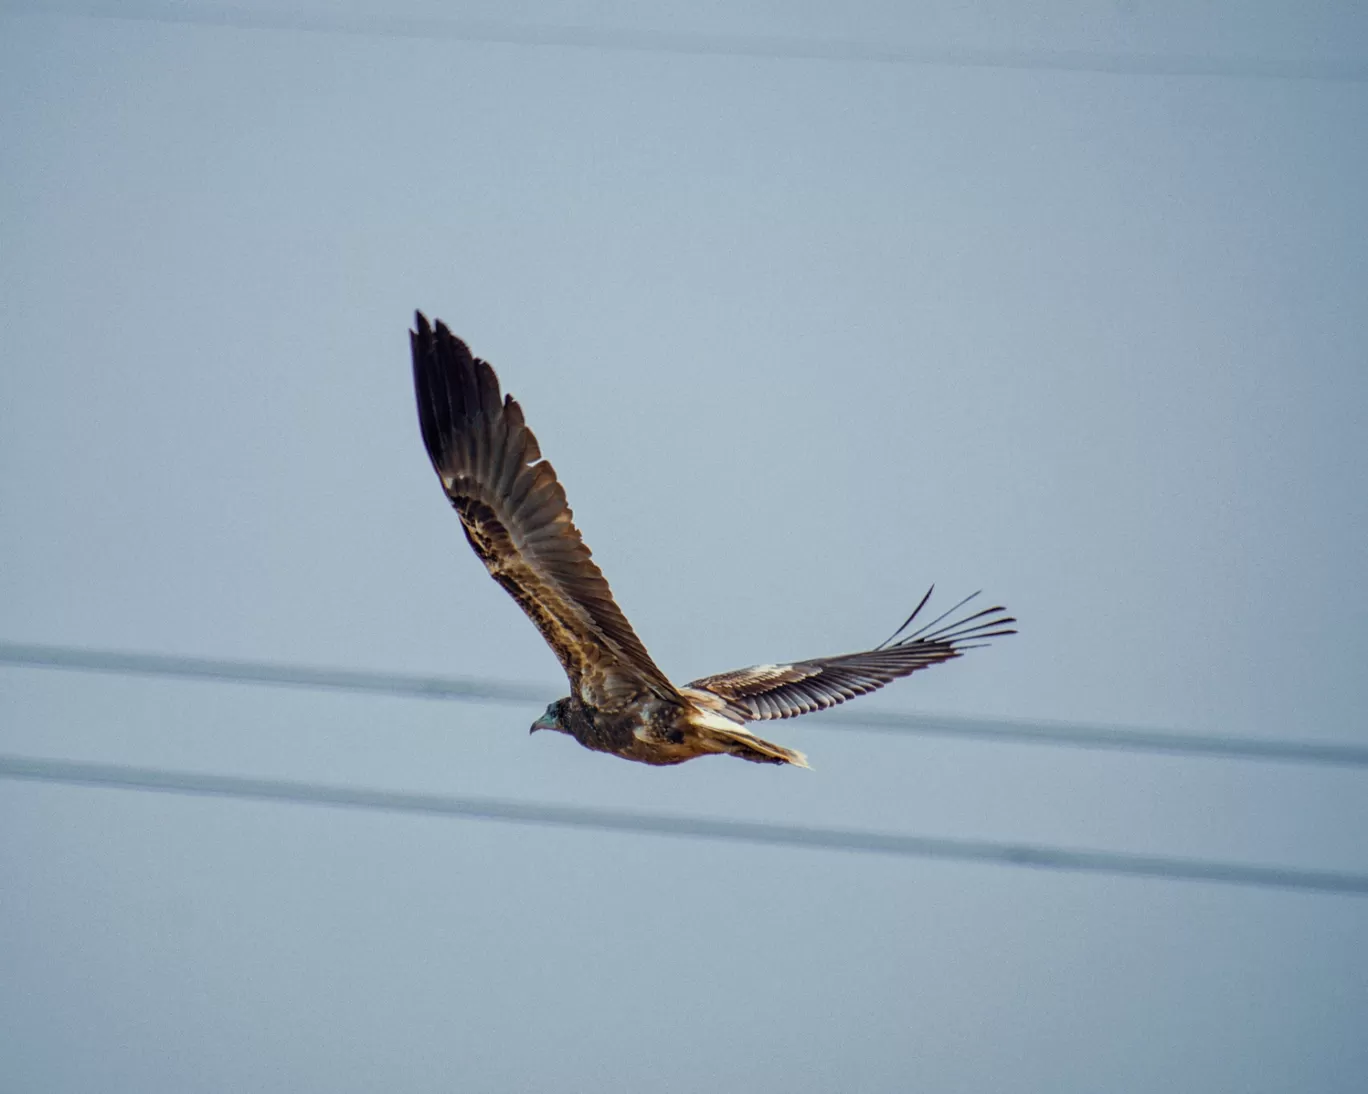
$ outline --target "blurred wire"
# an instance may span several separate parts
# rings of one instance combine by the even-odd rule
[[[237,683],[362,692],[408,697],[535,704],[545,704],[557,697],[550,690],[530,685],[470,678],[429,677],[413,675],[24,644],[0,643],[0,664],[130,675],[148,675]],[[1250,738],[1129,728],[970,718],[961,716],[842,711],[813,714],[809,726],[1024,742],[1077,747],[1361,767],[1368,766],[1368,747],[1333,743]]]
[[[205,774],[129,766],[0,756],[0,777],[60,784],[315,805],[617,832],[990,864],[1368,896],[1368,875],[1251,865],[991,841],[940,838],[660,814],[532,802],[385,791],[292,781]]]
[[[545,704],[557,697],[547,688],[471,678],[426,677],[417,675],[323,668],[245,661],[148,654],[54,646],[0,643],[0,664],[110,673],[124,675],[152,675],[238,683],[364,692],[406,697]]]
[[[1352,81],[1368,80],[1368,61],[1353,57],[1310,59],[1042,49],[996,49],[773,35],[698,33],[598,26],[507,23],[499,21],[408,16],[390,11],[305,10],[278,4],[250,9],[219,3],[137,3],[90,0],[49,0],[45,3],[6,0],[0,11],[266,30],[341,33],[364,36],[454,40],[499,44],[585,48],[604,50],[773,59],[1108,73],[1112,74]]]

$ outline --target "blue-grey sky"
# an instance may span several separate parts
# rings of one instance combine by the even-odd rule
[[[1368,489],[1368,82],[884,63],[494,42],[252,27],[253,5],[189,5],[202,23],[0,13],[0,639],[520,680],[562,689],[554,657],[470,553],[426,463],[412,408],[405,330],[415,306],[448,321],[518,396],[624,609],[662,667],[679,679],[761,661],[839,652],[882,640],[933,580],[947,597],[983,587],[1022,619],[1022,634],[862,701],[865,707],[1368,743]],[[1368,906],[1361,899],[852,856],[0,782],[0,1091],[531,1091],[1360,1091],[1368,1073]],[[1365,871],[1368,789],[1363,772],[831,731],[809,719],[773,726],[773,738],[809,752],[814,773],[713,760],[653,771],[525,731],[536,710],[0,669],[0,752],[250,775]],[[850,42],[919,50],[1257,59],[1310,70],[1368,64],[1364,17],[1355,5],[925,5],[628,5],[462,4],[467,23]],[[295,4],[295,16],[378,26],[400,8]],[[455,17],[446,6],[411,3],[403,16]]]

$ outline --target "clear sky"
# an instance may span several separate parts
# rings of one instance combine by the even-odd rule
[[[848,5],[462,4],[469,41],[430,23],[448,7],[298,4],[274,22],[343,21],[346,32],[255,27],[280,5],[132,5],[176,22],[0,12],[0,639],[513,680],[564,690],[553,655],[470,553],[417,438],[405,331],[415,306],[450,323],[521,400],[616,596],[664,671],[682,680],[740,665],[858,649],[883,639],[933,580],[948,598],[981,587],[1020,617],[1022,634],[885,690],[860,706],[1368,744],[1368,82],[1257,76],[1270,66],[1322,77],[1368,67],[1368,25],[1356,5],[1068,4],[909,8],[870,1]],[[359,1091],[1361,1091],[1368,1072],[1368,902],[1355,898],[0,782],[0,1092]],[[768,734],[810,754],[813,773],[712,759],[656,771],[525,731],[537,710],[0,668],[0,752],[348,784],[1345,870],[1368,871],[1368,775],[1359,771],[861,733],[794,720]],[[1085,71],[749,55],[779,39],[823,42],[833,51],[1084,60]],[[652,50],[526,44],[536,26],[605,28]],[[1207,75],[1108,72],[1125,55]]]

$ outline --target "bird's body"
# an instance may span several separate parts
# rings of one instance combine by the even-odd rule
[[[962,604],[908,634],[930,597],[929,591],[902,627],[884,645],[860,653],[737,670],[676,687],[653,662],[618,606],[575,526],[563,490],[511,396],[501,397],[497,376],[439,321],[434,330],[420,312],[411,335],[415,384],[422,435],[432,464],[473,548],[496,581],[518,602],[558,657],[571,683],[571,694],[551,705],[531,728],[564,731],[589,749],[656,766],[677,764],[702,755],[726,754],[756,762],[808,766],[802,754],[759,738],[746,725],[753,721],[789,717],[823,709],[876,689],[919,668],[949,660],[984,639],[1010,633],[1011,620],[994,607],[945,623]]]
[[[678,702],[647,695],[611,710],[596,709],[572,694],[552,706],[555,721],[539,728],[555,728],[567,733],[587,748],[655,766],[669,766],[706,754],[728,753],[759,762],[807,764],[802,754],[756,738],[740,722],[718,716],[684,694]]]

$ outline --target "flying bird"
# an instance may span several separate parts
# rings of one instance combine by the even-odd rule
[[[808,766],[803,754],[758,737],[749,724],[811,713],[876,690],[914,671],[955,658],[992,638],[1015,633],[1001,606],[955,616],[971,597],[914,630],[931,596],[929,591],[901,627],[880,646],[863,652],[733,670],[677,686],[657,667],[614,600],[607,583],[576,528],[562,487],[512,396],[502,396],[494,370],[439,320],[433,328],[420,311],[410,335],[417,406],[423,442],[443,489],[458,514],[469,543],[494,579],[515,599],[556,654],[569,679],[571,694],[550,704],[530,729],[567,733],[585,747],[650,765],[673,765],[704,755],[726,754],[754,762]]]

